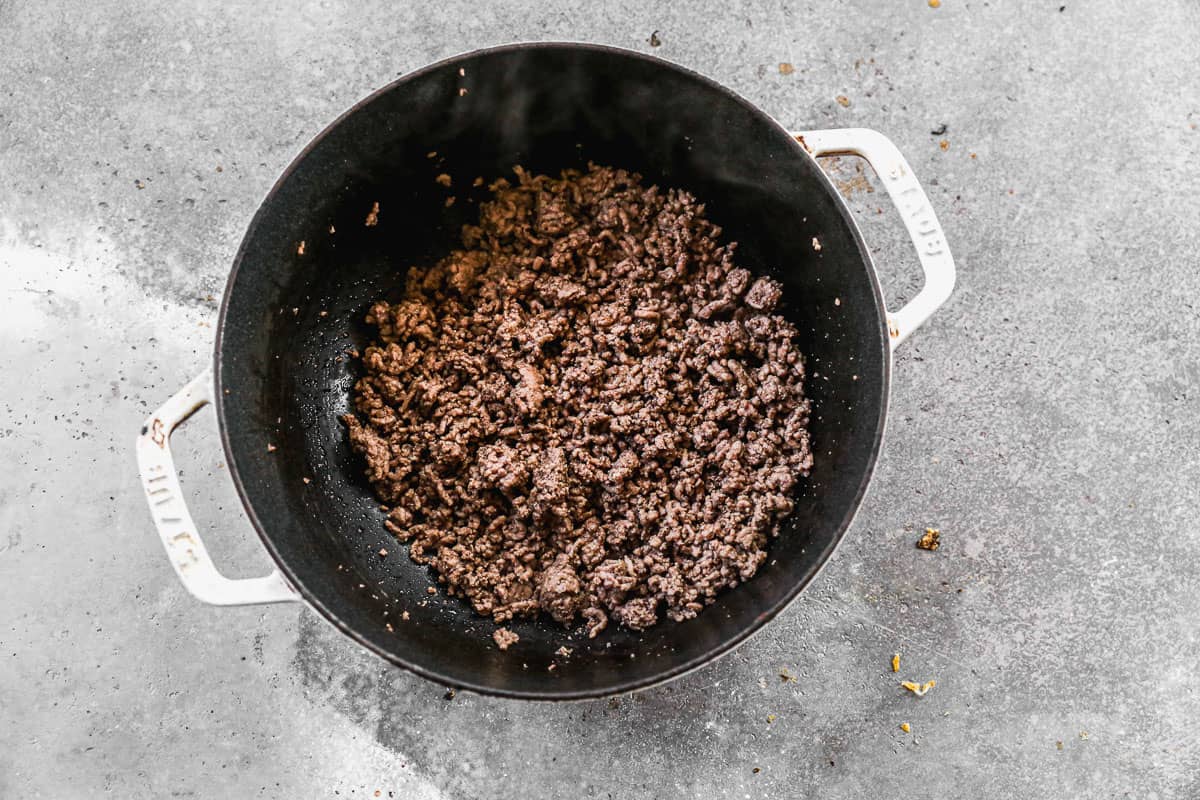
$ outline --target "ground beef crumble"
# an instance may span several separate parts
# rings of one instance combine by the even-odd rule
[[[369,482],[390,510],[386,527],[409,544],[411,558],[434,568],[449,591],[499,622],[544,611],[565,626],[582,619],[593,637],[612,620],[631,629],[693,617],[722,590],[751,578],[765,559],[768,539],[792,508],[792,491],[811,466],[803,359],[795,344],[796,328],[775,313],[782,286],[734,265],[734,244],[720,244],[720,229],[705,218],[703,206],[686,192],[644,186],[636,173],[592,165],[587,172],[567,171],[557,178],[516,170],[516,182],[496,180],[477,224],[464,226],[461,247],[433,266],[412,268],[404,297],[396,303],[375,302],[366,315],[379,337],[361,356],[364,375],[355,386],[354,413],[344,416],[353,449],[365,458]]]
[[[501,627],[493,632],[493,639],[499,649],[503,651],[508,649],[512,645],[518,642],[520,638],[518,634],[506,628]]]

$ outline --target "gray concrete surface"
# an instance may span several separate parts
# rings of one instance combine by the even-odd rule
[[[1199,599],[1200,341],[1197,200],[1200,195],[1200,7],[1192,0],[1137,4],[1116,0],[878,2],[498,3],[390,3],[20,2],[0,3],[0,797],[387,797],[410,798],[714,797],[1200,797]],[[241,233],[273,179],[318,130],[364,94],[426,62],[476,47],[524,39],[588,39],[647,51],[657,29],[660,55],[714,76],[794,127],[868,125],[892,136],[926,182],[961,267],[953,301],[898,354],[888,445],[863,510],[836,558],[791,610],[732,656],[665,687],[617,700],[552,706],[443,694],[445,689],[382,665],[299,606],[214,610],[185,597],[156,541],[135,473],[131,439],[143,416],[202,368],[210,354],[216,303]],[[222,465],[212,414],[202,414],[176,439],[196,514],[222,565],[239,576],[266,568]],[[878,251],[892,297],[912,291],[915,263],[882,199],[835,164]],[[899,690],[887,662],[900,651],[903,676],[938,681],[922,701]],[[918,529],[940,526],[944,547],[932,555],[913,548]]]

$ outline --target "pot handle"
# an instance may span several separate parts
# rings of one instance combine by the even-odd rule
[[[169,439],[175,427],[201,407],[213,401],[213,377],[210,367],[196,377],[148,418],[137,439],[136,448],[141,479],[158,533],[179,579],[194,597],[211,605],[231,606],[296,601],[300,598],[277,569],[264,577],[248,579],[228,579],[220,573],[208,554],[184,500],[169,446]]]
[[[915,247],[924,273],[924,287],[904,307],[888,315],[889,334],[893,349],[900,344],[932,315],[949,297],[955,285],[955,266],[941,226],[923,189],[900,151],[889,139],[874,130],[858,128],[845,128],[792,133],[798,141],[813,157],[844,154],[856,155],[865,159],[877,173],[900,214]]]

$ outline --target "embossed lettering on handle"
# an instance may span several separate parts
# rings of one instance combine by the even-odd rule
[[[956,268],[941,226],[924,191],[907,162],[892,142],[880,133],[867,129],[831,129],[792,134],[813,157],[844,154],[860,156],[868,162],[879,176],[899,212],[917,252],[924,274],[924,284],[919,293],[902,308],[888,315],[889,335],[894,349],[933,314],[949,297],[955,285]]]
[[[277,569],[265,577],[248,579],[230,579],[220,574],[205,547],[184,500],[169,445],[171,434],[175,427],[201,407],[212,402],[212,373],[206,369],[146,420],[137,439],[136,448],[143,487],[161,540],[177,576],[192,595],[207,603],[226,606],[294,601],[300,599]]]

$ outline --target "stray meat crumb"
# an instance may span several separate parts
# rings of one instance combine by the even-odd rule
[[[368,227],[373,227],[377,225],[380,208],[380,204],[378,202],[374,202],[371,210],[367,216],[364,224]]]
[[[303,256],[305,252],[306,243],[303,239],[299,244],[297,248],[297,255]]]
[[[924,533],[916,543],[917,548],[935,552],[940,546],[940,529],[926,528]]]
[[[838,104],[844,107],[850,107],[850,101],[848,97],[844,95],[838,95],[835,99]]]
[[[472,187],[478,187],[483,185],[484,181],[483,176],[477,176],[472,182]]]
[[[496,640],[496,645],[501,650],[507,650],[513,645],[520,641],[521,637],[516,634],[505,627],[498,627],[492,635],[492,639]]]
[[[794,73],[795,69],[793,64],[788,62],[781,62],[778,66],[778,70],[780,74],[785,75],[789,75]]]
[[[950,144],[948,140],[944,139],[939,142],[939,146],[941,150],[945,151],[949,149]]]
[[[439,184],[445,187],[450,187],[452,183],[452,179],[450,175],[446,173],[441,173],[436,176],[435,181]]]
[[[444,206],[447,208],[453,206],[456,200],[455,196],[448,196],[444,202]]]
[[[427,587],[426,592],[429,595],[435,595],[436,593],[436,589],[434,586],[431,586]]]

